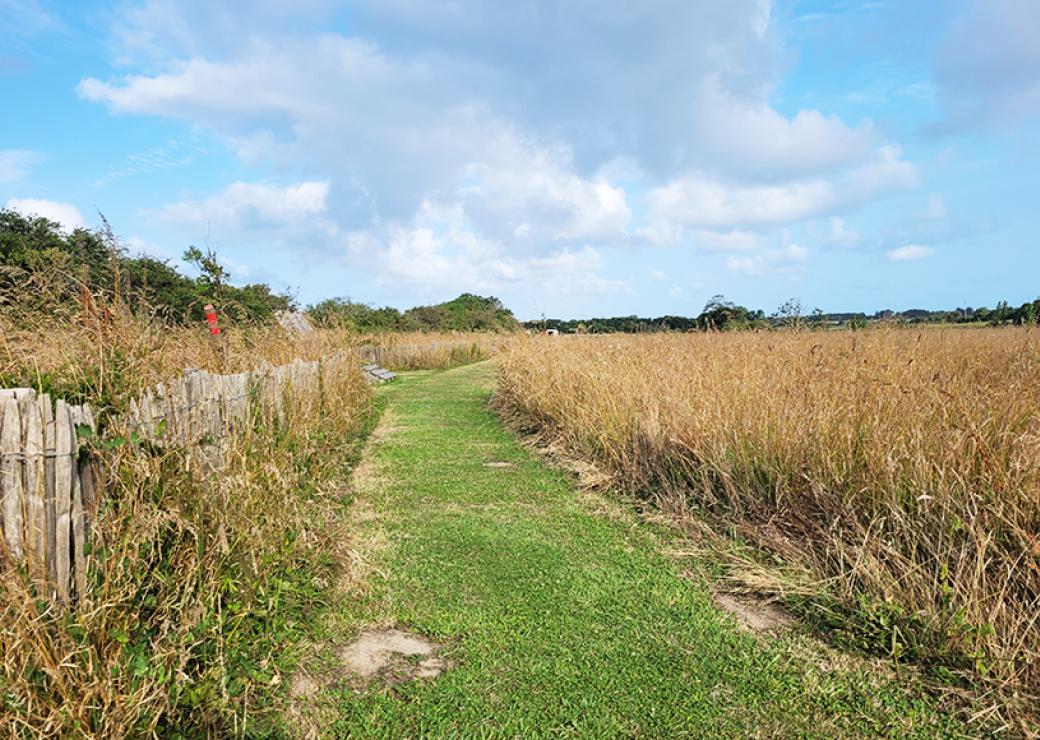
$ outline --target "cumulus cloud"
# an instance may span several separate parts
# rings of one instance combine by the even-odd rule
[[[803,270],[808,261],[809,253],[805,247],[793,244],[778,249],[769,250],[757,255],[745,257],[731,257],[726,261],[727,268],[738,274],[749,276],[760,276],[770,274],[795,274]]]
[[[248,232],[277,230],[304,227],[323,227],[335,231],[332,224],[320,217],[326,210],[329,183],[322,181],[306,181],[283,187],[262,183],[235,182],[216,195],[200,200],[192,200],[169,204],[153,215],[155,220],[175,225],[185,231],[198,232],[203,229],[212,231],[221,237],[232,236]]]
[[[574,173],[571,152],[568,148],[538,149],[520,141],[507,139],[500,142],[493,165],[485,163],[474,164],[465,169],[464,180],[475,184],[457,189],[458,199],[469,219],[491,237],[504,238],[510,234],[525,241],[570,242],[594,241],[604,243],[624,240],[632,217],[625,190],[612,184],[602,176],[582,177]]]
[[[784,62],[769,0],[666,0],[651,7],[616,0],[512,3],[463,0],[435,7],[404,0],[359,0],[352,9],[349,33],[328,32],[321,24],[337,12],[332,1],[309,0],[298,7],[267,0],[245,7],[189,1],[146,0],[128,6],[113,31],[112,42],[124,72],[108,79],[86,78],[77,86],[80,96],[119,113],[166,116],[215,131],[250,165],[272,167],[295,180],[325,184],[316,211],[285,205],[300,218],[278,210],[285,189],[240,182],[209,198],[166,206],[158,217],[197,228],[208,222],[244,239],[250,230],[277,230],[279,223],[319,224],[313,245],[331,254],[370,251],[372,270],[401,279],[438,281],[441,274],[471,286],[486,280],[538,279],[540,260],[562,259],[616,246],[695,244],[717,250],[758,250],[762,232],[860,206],[916,182],[916,173],[870,121],[849,122],[812,108],[782,114],[770,103]],[[616,290],[622,286],[590,278],[570,282],[577,290]],[[440,214],[430,226],[431,208]]]
[[[344,237],[348,261],[353,266],[375,272],[384,283],[404,283],[415,287],[498,292],[521,286],[538,286],[551,292],[596,294],[626,292],[630,289],[626,282],[605,278],[599,274],[603,261],[600,251],[587,245],[580,248],[560,247],[547,252],[543,250],[519,250],[504,242],[488,238],[466,225],[459,205],[452,206],[426,201],[411,224],[394,223],[349,232]]]
[[[813,218],[861,205],[888,191],[915,186],[918,179],[914,166],[901,159],[899,149],[886,145],[878,151],[876,160],[850,170],[837,179],[818,178],[795,180],[779,184],[735,185],[698,175],[685,176],[651,192],[649,202],[652,217],[662,221],[711,228],[786,224]]]
[[[41,217],[56,222],[67,230],[73,230],[77,228],[85,228],[87,224],[83,216],[77,207],[72,204],[43,199],[25,198],[10,198],[6,204],[6,208],[17,211],[27,216]]]
[[[384,230],[367,230],[349,233],[345,239],[351,264],[377,271],[385,282],[402,283],[427,288],[495,292],[522,284],[536,284],[561,291],[599,294],[629,291],[626,282],[603,278],[597,271],[602,262],[600,252],[588,246],[578,250],[562,249],[543,256],[523,258],[510,255],[500,243],[486,241],[472,231],[449,227],[445,231],[425,225],[412,228],[392,226]]]
[[[861,237],[858,231],[848,226],[842,218],[838,217],[832,217],[829,222],[829,229],[825,237],[826,242],[833,245],[845,248],[849,248],[857,246],[861,242]]]
[[[887,252],[887,258],[889,261],[898,262],[915,261],[927,258],[934,254],[934,249],[929,247],[915,244],[909,244],[894,249]]]
[[[758,233],[737,229],[726,231],[715,231],[704,229],[699,229],[694,232],[695,239],[698,244],[710,250],[719,251],[737,251],[753,249],[760,245],[762,238]]]

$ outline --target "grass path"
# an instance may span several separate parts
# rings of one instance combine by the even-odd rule
[[[372,737],[625,736],[712,737],[949,734],[952,727],[924,701],[849,661],[823,660],[824,652],[796,633],[769,639],[748,635],[714,605],[707,583],[679,575],[676,564],[660,554],[671,534],[626,514],[607,515],[604,505],[577,491],[568,476],[548,467],[514,438],[487,407],[494,370],[485,363],[445,372],[409,374],[384,390],[386,411],[359,480],[357,528],[364,556],[373,563],[364,597],[347,599],[329,641],[343,644],[367,625],[395,625],[441,641],[454,668],[433,679],[333,690],[334,719],[322,729],[332,735]]]

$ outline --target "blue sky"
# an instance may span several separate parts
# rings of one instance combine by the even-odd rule
[[[1040,296],[1040,176],[1040,5],[1034,0],[891,1],[875,0],[647,0],[527,0],[523,2],[383,0],[49,2],[45,0],[0,0],[0,85],[7,103],[0,125],[0,204],[74,225],[95,226],[102,211],[131,250],[177,259],[187,245],[207,243],[218,251],[237,282],[266,281],[309,302],[332,296],[401,307],[448,299],[464,291],[498,295],[522,317],[694,314],[716,293],[769,313],[791,296],[828,311],[1020,303]]]

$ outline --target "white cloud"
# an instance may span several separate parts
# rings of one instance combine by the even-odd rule
[[[584,178],[574,174],[571,152],[566,148],[538,149],[509,136],[500,141],[495,153],[496,164],[475,164],[465,169],[464,180],[475,185],[459,189],[459,199],[468,218],[490,236],[505,239],[510,234],[522,240],[540,240],[548,242],[611,242],[625,239],[632,216],[624,189],[612,185],[603,177]]]
[[[944,199],[939,195],[933,195],[929,197],[924,213],[925,218],[931,220],[936,220],[945,218],[948,214]]]
[[[1004,128],[1040,117],[1040,43],[1040,13],[1035,0],[968,0],[966,10],[956,21],[938,49],[935,73],[938,89],[938,97],[946,112],[948,126],[955,129]]]
[[[761,254],[747,257],[731,257],[726,261],[727,268],[736,273],[749,276],[760,276],[770,274],[794,274],[803,270],[808,261],[809,253],[806,248],[795,244],[791,244],[779,249],[769,250]]]
[[[701,113],[695,120],[699,139],[706,152],[701,155],[702,163],[728,173],[767,179],[785,179],[817,175],[869,160],[877,142],[877,135],[869,121],[850,128],[835,116],[826,116],[816,109],[803,109],[790,118],[784,117],[765,102],[737,98],[718,88],[712,78],[701,92]]]
[[[27,216],[35,216],[44,218],[58,223],[67,230],[73,230],[77,228],[85,228],[87,224],[83,216],[76,206],[66,203],[43,199],[25,198],[10,198],[6,204],[6,208],[17,211]]]
[[[192,150],[198,149],[196,145],[173,139],[169,139],[161,145],[148,150],[128,155],[121,165],[109,169],[88,183],[91,187],[100,188],[119,180],[140,175],[145,175],[189,164],[192,160]]]
[[[708,249],[718,251],[741,251],[757,248],[761,242],[761,237],[758,233],[736,229],[722,232],[700,229],[694,232],[696,242]]]
[[[648,271],[651,278],[657,281],[663,281],[667,279],[667,275],[664,271],[656,269],[651,269]]]
[[[701,176],[687,176],[651,192],[648,199],[652,218],[662,221],[711,228],[739,227],[789,224],[861,205],[889,191],[915,186],[918,174],[911,164],[901,159],[898,149],[887,146],[880,149],[875,160],[850,170],[836,179],[815,178],[776,184],[733,185]]]
[[[441,289],[497,292],[522,285],[534,285],[559,294],[596,294],[629,292],[628,283],[603,277],[598,272],[602,265],[602,257],[598,250],[588,246],[578,249],[560,249],[544,255],[521,257],[509,253],[502,243],[486,240],[471,230],[429,216],[435,209],[424,209],[424,216],[411,226],[393,225],[383,228],[353,232],[346,235],[347,254],[351,264],[376,271],[386,282]]]
[[[0,150],[0,185],[14,184],[23,180],[32,166],[39,162],[40,158],[36,153],[20,150]]]
[[[857,246],[861,242],[861,237],[858,231],[848,226],[842,218],[838,217],[832,217],[829,222],[829,230],[825,238],[828,243],[845,248],[849,248]]]
[[[197,232],[201,229],[211,230],[220,237],[251,231],[260,231],[319,225],[332,229],[331,225],[319,218],[325,212],[330,183],[322,181],[305,181],[284,187],[261,183],[235,182],[216,195],[206,199],[169,204],[153,215],[156,220],[176,225],[185,230]]]
[[[708,249],[754,251],[770,229],[858,207],[915,182],[915,170],[869,121],[847,122],[811,107],[783,114],[771,104],[784,60],[768,0],[666,0],[652,7],[616,0],[559,4],[550,0],[515,3],[462,0],[434,7],[408,0],[359,0],[352,10],[351,35],[328,31],[323,22],[337,14],[332,0],[309,0],[299,8],[265,0],[248,6],[165,0],[145,0],[128,5],[113,31],[112,45],[126,73],[109,79],[83,78],[79,95],[119,113],[167,116],[218,133],[245,163],[326,188],[311,194],[314,211],[288,202],[284,188],[238,182],[212,197],[166,206],[157,217],[198,231],[211,226],[217,238],[248,241],[259,231],[288,240],[310,233],[309,245],[330,254],[356,254],[363,243],[379,257],[368,263],[382,278],[476,285],[538,278],[539,260],[584,253],[586,247],[678,245],[689,228],[694,242]],[[622,287],[587,277],[574,283],[591,290]]]
[[[37,0],[0,0],[0,18],[7,33],[14,34],[29,35],[47,30],[62,29],[63,25],[57,17],[43,8]]]
[[[138,256],[146,256],[161,260],[171,260],[176,256],[171,252],[165,248],[148,241],[138,236],[134,235],[126,238],[124,245],[130,254]]]
[[[888,251],[887,254],[887,259],[896,262],[914,261],[928,258],[934,254],[934,249],[929,247],[915,244],[910,244]]]

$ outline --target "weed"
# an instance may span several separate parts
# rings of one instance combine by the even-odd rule
[[[1040,548],[1036,545],[1040,508],[1040,334],[1024,329],[884,330],[849,332],[768,332],[629,337],[572,337],[521,341],[500,356],[499,404],[521,423],[608,470],[619,484],[671,510],[687,512],[734,531],[786,562],[809,570],[832,599],[821,619],[856,643],[960,675],[982,692],[1000,686],[1030,697],[1040,692]]]

